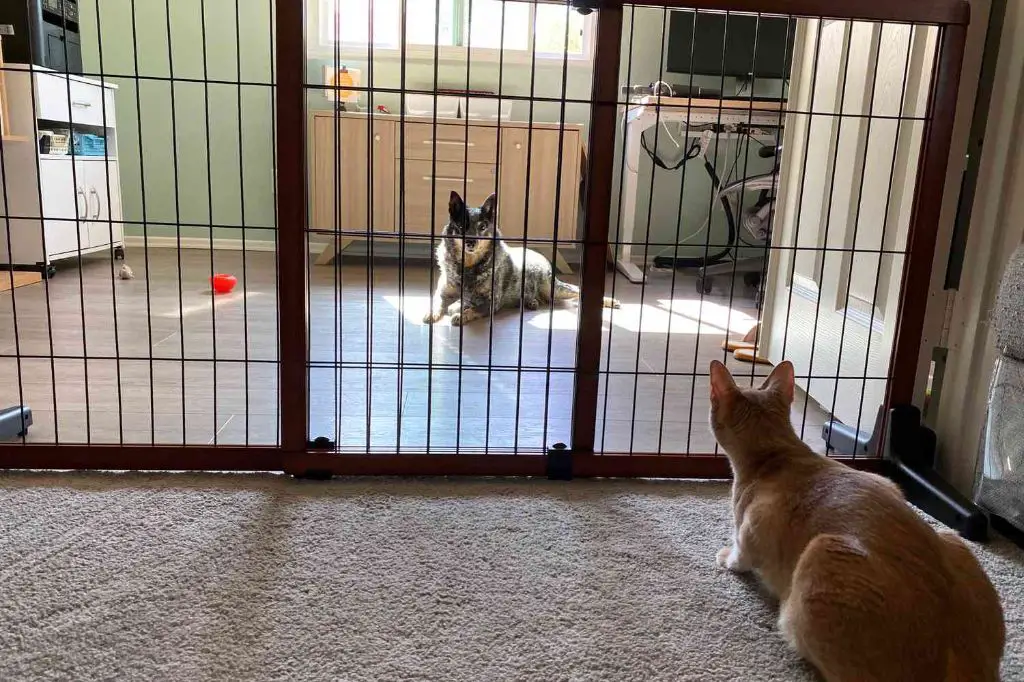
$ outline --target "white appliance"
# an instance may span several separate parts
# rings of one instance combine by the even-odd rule
[[[10,137],[3,145],[3,160],[6,173],[6,198],[0,193],[0,205],[3,215],[11,216],[9,223],[0,223],[0,264],[11,265],[21,270],[38,270],[48,277],[55,272],[54,261],[113,249],[115,258],[124,258],[123,216],[116,144],[115,85],[72,75],[55,72],[36,66],[8,64],[6,75]],[[73,139],[66,154],[40,154],[39,131],[65,130],[105,137],[105,156],[72,156]]]

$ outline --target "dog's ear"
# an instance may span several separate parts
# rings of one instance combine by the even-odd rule
[[[485,200],[481,206],[480,210],[482,217],[490,223],[495,223],[497,197],[496,193],[491,193]]]
[[[454,221],[461,221],[466,213],[466,209],[465,204],[462,198],[455,190],[450,193],[449,204],[449,216]]]

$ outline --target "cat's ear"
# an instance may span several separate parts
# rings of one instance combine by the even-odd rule
[[[450,192],[449,205],[449,215],[451,219],[456,221],[461,220],[465,212],[465,204],[461,196],[455,191]]]
[[[484,219],[491,223],[495,221],[497,198],[497,193],[491,193],[485,200],[481,206],[480,209],[481,214]]]
[[[789,361],[783,361],[774,368],[767,378],[762,386],[762,390],[771,390],[779,394],[788,405],[792,403],[794,399],[795,385],[795,372],[793,364]]]
[[[713,360],[710,365],[710,394],[713,403],[717,403],[732,396],[738,388],[731,374],[721,361]]]

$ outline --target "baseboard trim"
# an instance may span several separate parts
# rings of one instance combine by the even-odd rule
[[[125,248],[144,248],[148,244],[148,248],[173,248],[209,250],[211,246],[211,240],[203,237],[183,237],[179,238],[172,236],[153,236],[129,235],[124,238]],[[244,250],[251,252],[277,252],[277,241],[270,240],[245,239],[244,244]],[[213,250],[234,251],[243,251],[243,240],[239,238],[213,238],[212,243]],[[308,248],[310,253],[319,254],[323,247],[324,243],[311,243]]]

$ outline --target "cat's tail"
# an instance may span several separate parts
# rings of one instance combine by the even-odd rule
[[[554,300],[575,300],[580,298],[580,290],[578,286],[564,282],[555,277],[554,296]],[[603,307],[608,308],[620,308],[621,304],[618,300],[608,297],[604,297],[603,302]]]

